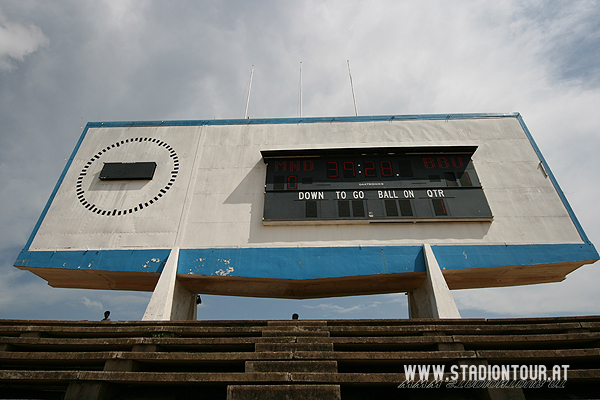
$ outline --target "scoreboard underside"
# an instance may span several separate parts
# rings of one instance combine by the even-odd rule
[[[423,252],[421,246],[375,247],[362,246],[347,248],[281,248],[259,249],[180,249],[177,279],[189,290],[194,293],[255,297],[299,299],[407,292],[414,290],[422,283],[426,276]],[[556,282],[561,282],[570,272],[594,260],[576,260],[583,257],[594,257],[594,249],[588,245],[540,246],[431,246],[450,289],[459,289],[512,286]],[[153,291],[169,254],[168,250],[113,251],[105,250],[90,254],[76,251],[51,253],[22,254],[19,269],[30,271],[46,280],[52,287]],[[32,260],[45,267],[22,266]]]

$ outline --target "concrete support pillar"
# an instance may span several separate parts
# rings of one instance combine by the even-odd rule
[[[114,390],[113,386],[105,382],[72,381],[69,385],[64,397],[65,400],[103,400],[112,398]]]
[[[461,317],[450,291],[434,255],[430,245],[424,243],[423,250],[427,274],[426,278],[418,288],[412,292],[408,292],[409,314],[409,318],[461,318]]]
[[[143,317],[142,320],[146,321],[157,320],[195,320],[197,307],[196,302],[196,295],[185,288],[177,279],[177,272],[179,249],[174,247],[170,253]]]

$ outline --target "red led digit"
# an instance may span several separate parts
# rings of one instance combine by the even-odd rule
[[[462,158],[463,157],[451,157],[451,159],[452,163],[455,168],[462,168],[464,165]]]
[[[460,177],[459,179],[461,183],[461,186],[473,186],[473,185],[468,172],[464,172]]]
[[[276,160],[275,163],[275,172],[286,171],[286,167],[287,165],[286,161],[282,161]]]
[[[314,167],[314,164],[312,160],[305,160],[303,163],[303,171],[308,172],[312,171]]]
[[[375,162],[373,161],[365,161],[365,176],[368,177],[376,177],[376,173]]]
[[[472,185],[472,182],[471,181],[468,173],[465,173],[466,180],[468,184],[468,185]]]
[[[297,189],[298,183],[298,177],[293,175],[289,175],[291,176],[288,176],[287,183],[288,189]]]
[[[334,161],[331,161],[327,162],[327,176],[330,178],[335,178],[339,177],[338,163]]]
[[[438,157],[437,160],[439,168],[449,168],[450,166],[449,162],[448,164],[448,159],[445,157]]]
[[[355,177],[355,167],[354,162],[348,161],[344,162],[343,161],[344,178],[348,178]]]
[[[425,157],[424,156],[423,161],[425,168],[430,169],[436,168],[435,167],[435,162],[433,158]]]
[[[381,161],[380,164],[381,172],[382,176],[386,177],[393,176],[393,172],[392,165],[391,161]]]
[[[436,216],[442,216],[447,215],[447,210],[444,203],[443,199],[432,199],[433,206],[434,208],[434,212]]]

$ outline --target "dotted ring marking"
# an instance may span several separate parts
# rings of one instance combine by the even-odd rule
[[[133,213],[141,210],[157,202],[171,188],[175,181],[179,171],[179,159],[174,149],[165,142],[155,138],[141,138],[126,139],[108,146],[100,151],[90,159],[81,171],[78,177],[76,185],[76,194],[81,204],[90,211],[99,215],[108,216],[119,216]],[[152,198],[145,202],[131,208],[106,210],[99,207],[94,204],[87,201],[83,187],[83,180],[87,174],[91,165],[107,152],[120,146],[136,142],[146,142],[155,143],[158,147],[163,147],[168,151],[173,163],[173,169],[168,183]]]

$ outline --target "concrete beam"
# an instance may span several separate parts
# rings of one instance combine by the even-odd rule
[[[441,271],[438,263],[429,244],[423,244],[423,250],[427,274],[426,278],[416,290],[408,292],[409,314],[409,318],[461,318],[460,314],[457,308],[448,286]]]
[[[312,385],[229,385],[227,389],[227,400],[255,399],[274,400],[284,399],[293,400],[306,400],[312,399],[331,400],[337,400],[341,399],[340,385],[322,384],[314,384]]]
[[[185,288],[177,279],[177,269],[179,253],[179,248],[173,248],[170,253],[143,317],[142,321],[163,320],[195,320],[197,307],[196,302],[196,295]]]

